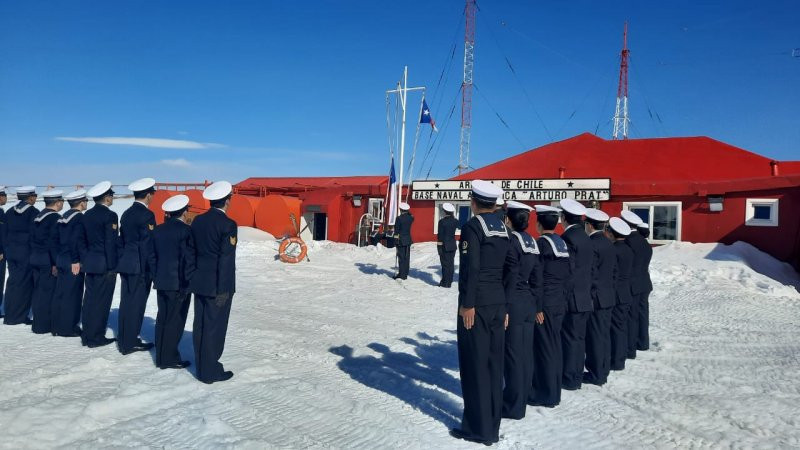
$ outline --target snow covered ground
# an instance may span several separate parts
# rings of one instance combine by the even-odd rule
[[[392,281],[394,251],[380,247],[361,248],[328,242],[309,243],[309,262],[289,266],[276,260],[276,243],[256,230],[242,230],[237,257],[238,277],[223,364],[236,374],[231,381],[207,386],[195,380],[191,371],[158,370],[147,352],[122,357],[112,346],[90,350],[82,347],[78,339],[33,335],[27,326],[0,327],[0,448],[78,447],[255,448],[475,448],[470,444],[449,438],[448,428],[458,424],[461,408],[455,340],[456,289],[436,288],[439,277],[435,244],[413,245],[411,277],[405,282]],[[800,299],[798,274],[745,244],[730,246],[678,243],[656,249],[652,269],[655,291],[651,297],[652,351],[642,353],[603,387],[587,386],[577,392],[565,392],[561,406],[555,409],[530,409],[523,421],[503,421],[499,448],[783,447],[800,446],[800,382]],[[148,304],[142,337],[153,340],[156,305],[154,292]],[[191,314],[180,350],[191,361]],[[108,334],[116,329],[117,290]]]

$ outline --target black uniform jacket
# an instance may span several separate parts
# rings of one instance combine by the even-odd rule
[[[459,306],[467,308],[506,303],[504,288],[504,265],[510,246],[507,230],[496,214],[492,213],[482,213],[471,218],[462,229],[459,259],[460,263],[459,276]]]
[[[135,201],[132,206],[123,213],[120,222],[122,248],[117,271],[121,273],[132,274],[153,273],[155,269],[155,253],[153,247],[152,236],[155,226],[155,215],[142,203]]]
[[[537,240],[540,251],[543,274],[543,296],[542,307],[557,307],[565,309],[567,305],[567,297],[569,294],[568,282],[572,272],[569,251],[566,243],[559,235],[552,233],[545,233]]]
[[[543,269],[540,259],[540,253],[537,243],[528,233],[512,231],[510,235],[510,248],[507,254],[504,269],[504,279],[507,304],[529,302],[535,306],[537,312],[542,311],[543,283]]]
[[[196,250],[196,271],[190,281],[190,289],[193,294],[212,297],[222,294],[233,294],[235,290],[235,255],[237,240],[237,224],[222,211],[216,208],[211,208],[207,212],[196,217],[192,223],[191,228]]]
[[[439,220],[438,225],[438,230],[437,234],[438,242],[441,243],[440,248],[447,252],[453,252],[457,250],[458,246],[455,237],[455,233],[459,226],[459,221],[452,216],[448,216]]]
[[[593,246],[589,238],[584,229],[582,224],[568,226],[563,233],[562,237],[567,244],[574,269],[569,284],[570,295],[568,297],[568,311],[573,312],[585,312],[593,310],[593,303],[591,295],[591,285],[592,281],[591,276],[593,256]]]
[[[412,244],[411,231],[411,227],[415,218],[409,213],[404,213],[397,217],[395,224],[396,242],[396,246],[409,246]]]
[[[618,240],[613,243],[616,253],[616,294],[617,304],[628,304],[632,302],[631,289],[630,285],[631,281],[631,275],[634,257],[633,252],[628,244],[622,240]]]
[[[592,281],[591,290],[591,294],[596,308],[608,308],[612,307],[616,304],[615,289],[616,263],[616,253],[613,243],[606,237],[602,231],[595,231],[590,236],[590,240],[593,247]]]
[[[86,241],[85,232],[83,224],[83,215],[78,209],[70,209],[60,218],[57,225],[59,238],[59,246],[56,264],[59,268],[66,270],[70,270],[72,264],[81,262],[86,251]]]
[[[31,252],[30,263],[32,266],[47,267],[55,266],[58,252],[59,242],[57,223],[61,217],[59,213],[50,209],[43,209],[34,220],[31,242]]]
[[[88,274],[103,274],[108,272],[115,271],[118,260],[119,235],[118,226],[118,216],[105,205],[97,203],[83,215],[83,224],[87,245],[87,249],[82,262],[84,272]]]
[[[153,233],[153,239],[156,258],[156,268],[153,281],[155,289],[169,291],[183,291],[189,289],[189,283],[195,271],[196,265],[195,259],[196,255],[195,247],[190,226],[178,219],[173,218],[156,227]]]
[[[649,263],[652,256],[652,250],[646,238],[635,230],[624,240],[629,245],[633,252],[633,266],[631,276],[631,293],[634,295],[652,291],[652,286],[649,274]]]
[[[4,259],[22,263],[29,263],[31,251],[31,240],[34,220],[40,211],[27,203],[21,201],[6,213],[6,220],[4,246]]]

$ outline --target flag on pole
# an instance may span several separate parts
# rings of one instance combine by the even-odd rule
[[[384,210],[388,212],[388,216],[387,225],[394,225],[395,223],[397,212],[397,181],[395,175],[394,162],[394,158],[392,155],[387,196],[389,198]]]
[[[433,117],[427,104],[426,100],[423,99],[422,111],[420,121],[420,123],[429,123],[434,131],[438,131],[435,125],[435,121]]]

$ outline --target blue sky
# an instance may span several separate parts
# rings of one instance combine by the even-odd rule
[[[427,99],[441,132],[432,148],[425,128],[419,141],[418,162],[431,147],[422,175],[450,178],[457,163],[463,45],[463,1],[287,1],[1,0],[0,5],[0,184],[87,184],[107,178],[119,184],[148,175],[163,181],[239,180],[252,176],[384,174],[388,169],[385,90],[393,87],[408,64],[411,84],[428,86]],[[478,167],[519,152],[587,131],[610,137],[623,21],[629,20],[632,137],[688,136],[705,135],[778,159],[800,159],[800,58],[791,55],[800,45],[800,9],[794,1],[617,1],[490,1],[478,2],[471,166]],[[411,96],[409,138],[412,142],[419,97]],[[447,120],[455,100],[455,113]]]

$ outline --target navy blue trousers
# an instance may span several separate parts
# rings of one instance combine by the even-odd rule
[[[628,336],[629,304],[618,304],[612,308],[612,314],[610,331],[611,351],[611,361],[610,366],[612,370],[623,370],[625,367],[625,362],[628,351]]]
[[[561,329],[565,314],[564,307],[552,307],[544,306],[544,324],[536,324],[534,342],[534,372],[532,388],[529,398],[529,402],[541,405],[554,406],[560,404],[563,363],[561,336]]]
[[[4,307],[5,312],[4,323],[8,325],[14,325],[23,323],[29,319],[33,290],[33,272],[31,267],[27,262],[23,262],[8,260],[8,270],[9,274],[6,286],[6,290],[4,298]]]
[[[639,328],[637,349],[643,351],[649,350],[649,298],[650,292],[646,292],[641,295],[639,307]]]
[[[439,254],[442,271],[442,278],[440,284],[441,286],[450,287],[453,281],[454,273],[454,260],[456,252],[455,251],[445,251],[442,246],[436,246]]]
[[[32,332],[39,334],[48,333],[52,331],[52,310],[57,278],[52,273],[52,266],[33,266],[33,284],[34,288],[32,298],[32,307],[33,317]]]
[[[141,342],[139,336],[141,329],[148,297],[151,289],[152,281],[149,274],[121,274],[122,283],[121,284],[120,303],[118,321],[118,327],[117,344],[120,352],[125,353],[129,351]]]
[[[504,386],[503,395],[502,418],[521,419],[525,417],[528,397],[531,389],[534,369],[534,343],[535,307],[532,301],[512,303],[509,306],[509,324],[505,332]]]
[[[191,292],[157,290],[158,311],[156,319],[155,332],[156,366],[160,367],[176,364],[183,361],[177,347],[183,335],[190,304]]]
[[[639,317],[642,294],[634,294],[632,297],[632,301],[629,308],[627,330],[628,334],[627,347],[627,359],[635,359],[638,345],[639,331]]]
[[[0,307],[2,307],[3,303],[5,287],[6,268],[7,266],[5,256],[0,263]]]
[[[464,408],[460,429],[469,437],[484,441],[498,441],[503,399],[504,323],[506,309],[504,304],[480,306],[475,307],[475,319],[473,327],[468,330],[464,327],[462,318],[457,316],[457,336],[460,378]]]
[[[608,375],[610,371],[611,349],[611,319],[613,308],[597,308],[592,314],[587,324],[586,345],[586,359],[585,363],[586,371],[585,381],[589,381],[599,384],[604,384],[607,380]]]
[[[197,374],[198,379],[205,382],[212,382],[218,380],[224,372],[223,366],[219,361],[223,353],[231,307],[232,294],[221,294],[214,297],[196,295],[194,305],[193,339]]]
[[[563,360],[562,386],[574,389],[581,387],[584,368],[585,354],[585,338],[587,325],[591,312],[568,312],[565,316],[562,326],[561,333]]]
[[[59,272],[56,283],[55,294],[53,302],[52,315],[53,322],[52,331],[54,335],[69,335],[77,331],[77,326],[80,320],[85,275],[81,272],[76,276],[68,269],[59,268]]]
[[[104,274],[87,274],[85,278],[85,290],[83,307],[82,312],[82,328],[81,339],[84,345],[94,344],[99,342],[104,339],[108,323],[108,318],[115,288],[116,280],[116,272],[108,272]]]

